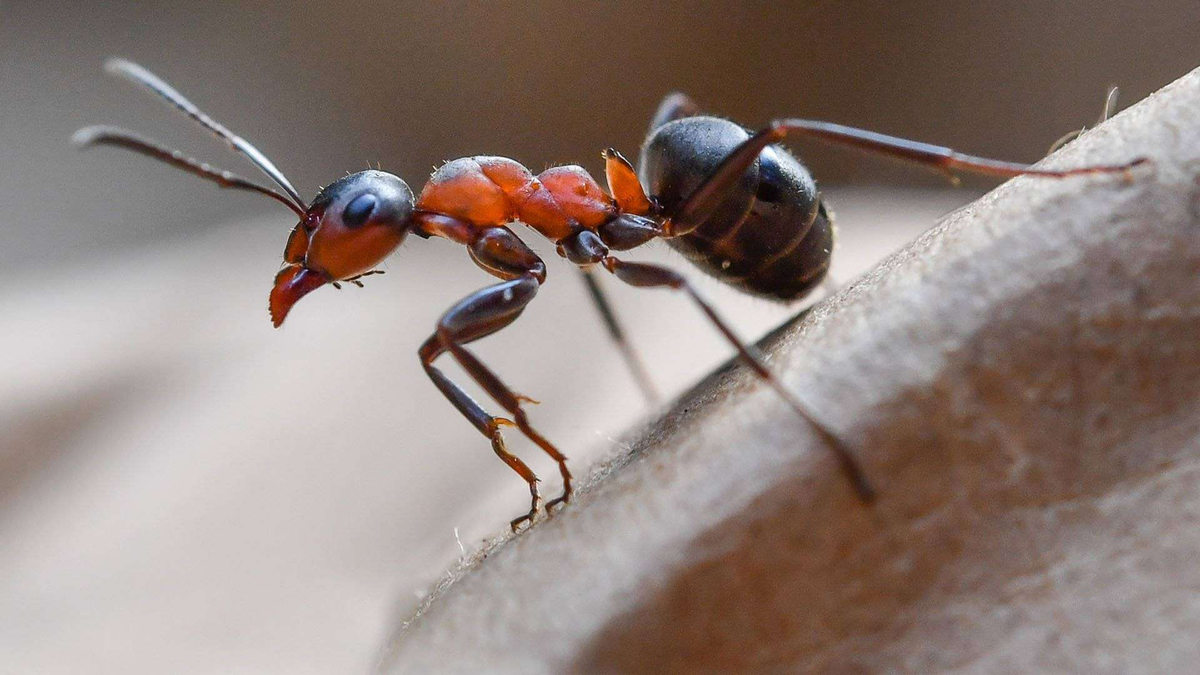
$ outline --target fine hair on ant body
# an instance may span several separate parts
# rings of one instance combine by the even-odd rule
[[[644,391],[653,396],[645,370],[630,347],[596,276],[599,269],[634,287],[674,289],[691,299],[757,376],[777,392],[797,416],[809,423],[832,452],[860,500],[870,503],[876,494],[853,453],[773,374],[755,348],[742,342],[723,318],[683,276],[663,266],[629,261],[614,255],[661,238],[705,272],[742,291],[782,301],[798,300],[820,284],[829,269],[833,246],[833,226],[811,174],[779,143],[789,136],[813,137],[933,167],[948,173],[958,171],[1005,177],[1027,174],[1059,178],[1084,174],[1125,173],[1146,160],[1057,171],[962,154],[950,149],[821,121],[779,118],[754,134],[728,120],[702,115],[692,100],[677,92],[665,97],[653,119],[641,153],[639,171],[613,148],[603,151],[609,193],[581,166],[557,166],[535,175],[520,163],[503,157],[477,156],[451,160],[434,171],[417,197],[400,177],[378,170],[360,171],[324,186],[308,205],[277,167],[252,145],[206,115],[167,83],[134,62],[113,58],[105,67],[158,95],[253,162],[278,188],[265,187],[194,159],[127,130],[104,126],[83,128],[74,135],[78,145],[113,145],[139,152],[226,187],[257,192],[283,203],[300,218],[288,239],[268,302],[273,325],[280,326],[297,301],[324,284],[360,283],[412,233],[421,238],[440,237],[465,246],[472,261],[501,281],[467,296],[444,313],[418,352],[423,368],[440,392],[489,440],[495,453],[529,484],[531,511],[511,521],[513,531],[537,515],[540,500],[535,473],[506,447],[501,428],[515,427],[556,461],[564,483],[563,495],[545,504],[548,511],[572,497],[572,477],[564,454],[533,427],[522,405],[534,400],[515,392],[465,346],[512,324],[536,295],[546,276],[545,264],[508,226],[520,221],[556,244],[558,254],[581,270],[610,333]],[[447,352],[510,417],[492,416],[433,364]]]

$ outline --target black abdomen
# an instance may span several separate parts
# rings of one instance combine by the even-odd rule
[[[820,283],[828,270],[833,244],[833,228],[810,173],[780,145],[765,148],[756,163],[743,176],[714,215],[693,232],[666,241],[705,272],[745,292],[784,301],[798,299]],[[733,149],[750,136],[745,130],[731,121],[709,117],[691,117],[669,122],[653,131],[643,146],[639,166],[640,181],[669,215]]]

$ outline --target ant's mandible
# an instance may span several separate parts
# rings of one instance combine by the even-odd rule
[[[628,261],[613,255],[662,238],[705,272],[742,291],[787,302],[804,296],[823,280],[830,265],[834,230],[811,174],[778,143],[790,135],[814,137],[934,167],[1004,177],[1026,174],[1060,177],[1094,173],[1124,173],[1146,160],[1060,171],[966,155],[946,148],[821,121],[779,118],[755,134],[730,121],[702,115],[692,100],[677,92],[666,97],[654,117],[641,152],[640,172],[612,148],[603,152],[610,195],[580,166],[557,166],[535,175],[520,163],[503,157],[479,156],[451,160],[434,171],[418,196],[396,175],[374,170],[353,173],[323,188],[309,205],[265,155],[204,113],[157,76],[131,61],[112,59],[105,68],[151,90],[253,161],[283,192],[257,184],[122,129],[102,126],[81,129],[74,138],[80,145],[108,144],[139,152],[224,186],[270,196],[294,211],[300,220],[289,236],[268,305],[273,323],[279,327],[297,300],[325,284],[360,283],[411,233],[423,238],[442,237],[465,246],[473,262],[502,281],[469,295],[447,310],[417,354],[436,387],[490,442],[495,453],[527,482],[531,496],[530,512],[512,521],[513,530],[536,515],[540,501],[534,471],[506,449],[501,427],[514,426],[557,462],[564,484],[563,495],[546,504],[548,509],[571,498],[573,480],[564,455],[532,426],[521,404],[532,400],[515,392],[465,346],[515,322],[547,277],[544,262],[507,226],[520,221],[555,243],[559,254],[581,269],[609,330],[643,388],[652,393],[643,368],[630,349],[594,274],[599,267],[631,286],[674,289],[688,296],[732,345],[742,360],[824,438],[860,499],[869,503],[875,494],[854,456],[770,371],[757,351],[737,337],[730,326],[684,277],[662,266]],[[447,352],[512,418],[492,416],[433,364]]]

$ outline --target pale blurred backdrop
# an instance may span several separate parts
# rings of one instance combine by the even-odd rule
[[[68,142],[74,129],[94,122],[127,125],[251,177],[255,172],[173,112],[125,83],[102,75],[103,59],[118,54],[145,64],[272,157],[306,196],[345,172],[379,164],[418,187],[434,164],[466,154],[504,154],[532,167],[574,162],[602,174],[599,151],[611,145],[635,157],[647,120],[664,93],[682,88],[712,111],[754,126],[780,115],[824,118],[1015,160],[1035,160],[1064,132],[1095,120],[1107,85],[1121,85],[1123,104],[1132,103],[1199,64],[1200,15],[1194,0],[971,3],[920,2],[698,3],[257,3],[78,3],[0,1],[0,255],[0,499],[0,672],[345,672],[371,669],[391,631],[446,566],[525,509],[525,488],[427,381],[414,354],[443,308],[490,279],[447,243],[412,240],[364,290],[322,290],[299,304],[284,330],[271,330],[264,304],[292,218],[273,201],[224,191],[134,155],[102,149],[80,154]],[[550,282],[521,320],[477,349],[519,390],[543,401],[533,419],[570,454],[577,474],[616,447],[622,431],[648,413],[571,270],[530,233],[550,264]],[[793,146],[813,169],[839,217],[840,241],[833,274],[842,284],[990,184],[976,179],[953,191],[942,177],[821,145]],[[663,391],[673,396],[730,354],[682,298],[608,286]],[[701,285],[752,338],[798,310],[738,296],[705,279]],[[548,497],[560,490],[553,466],[514,435],[511,445],[543,474]],[[683,260],[659,249],[644,255],[682,268]]]

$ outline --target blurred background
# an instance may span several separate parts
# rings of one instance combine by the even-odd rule
[[[377,164],[418,186],[440,161],[471,154],[506,154],[534,168],[575,162],[601,175],[600,150],[611,145],[635,157],[649,117],[666,91],[685,90],[709,110],[753,127],[780,115],[821,118],[1015,160],[1037,160],[1062,133],[1094,121],[1107,86],[1118,84],[1126,106],[1199,65],[1200,17],[1194,0],[1017,2],[588,3],[134,2],[85,3],[9,0],[0,6],[0,269],[0,530],[0,672],[340,672],[372,668],[389,633],[448,564],[523,512],[525,489],[426,381],[414,353],[444,307],[490,280],[448,243],[411,241],[364,290],[320,291],[299,305],[283,331],[269,328],[265,297],[294,218],[270,200],[224,191],[142,158],[107,149],[78,153],[68,141],[75,128],[97,122],[131,127],[252,178],[254,171],[175,113],[100,68],[114,54],[140,61],[270,156],[306,196],[344,173]],[[520,390],[544,401],[531,415],[571,456],[577,474],[618,447],[621,431],[648,413],[573,275],[532,232],[528,239],[550,262],[550,283],[518,324],[482,344],[478,351]],[[841,239],[833,274],[842,284],[990,184],[976,179],[953,191],[939,175],[821,145],[793,145],[815,173],[839,218]],[[730,353],[681,299],[609,286],[662,391],[674,396]],[[745,298],[700,281],[750,338],[798,310]],[[548,497],[558,494],[552,466],[514,436],[512,445],[545,477]],[[646,254],[681,268],[684,261],[661,250]],[[662,335],[688,335],[687,350]]]

